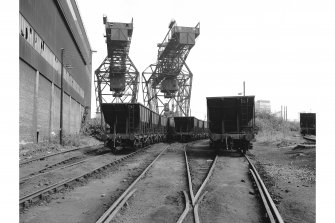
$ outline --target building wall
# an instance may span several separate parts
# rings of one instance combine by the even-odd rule
[[[19,102],[20,114],[20,143],[33,142],[49,140],[56,134],[59,134],[60,128],[61,69],[61,48],[64,48],[64,77],[63,86],[64,90],[63,121],[63,133],[68,134],[79,133],[80,125],[85,106],[91,105],[91,82],[92,78],[91,57],[91,50],[77,6],[74,0],[20,0],[19,21],[19,48],[20,84]],[[65,66],[69,64],[72,68]]]
[[[36,118],[34,115],[34,104],[36,76],[36,71],[26,63],[20,60],[19,69],[20,69],[19,82],[20,80],[19,87],[20,91],[19,92],[19,129],[20,141],[25,142],[33,141],[34,135],[32,130],[35,128],[34,118]]]
[[[266,100],[257,100],[255,106],[256,111],[260,111],[271,112],[271,106],[270,101]]]
[[[38,85],[37,102],[37,125],[38,141],[42,141],[49,140],[50,138],[50,129],[51,125],[50,121],[51,111],[50,107],[51,105],[51,82],[46,78],[42,75],[39,75]]]

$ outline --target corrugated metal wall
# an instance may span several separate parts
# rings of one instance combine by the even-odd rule
[[[53,113],[52,124],[52,128],[51,133],[52,131],[52,135],[58,134],[60,129],[60,102],[61,92],[59,88],[55,86],[54,85],[53,96]]]
[[[39,75],[38,89],[37,108],[37,131],[39,134],[39,141],[42,141],[49,140],[50,136],[50,129],[51,125],[50,120],[51,111],[50,107],[51,99],[51,82],[41,75]]]
[[[38,141],[49,140],[52,135],[59,134],[60,126],[60,70],[61,48],[64,48],[64,64],[69,64],[76,68],[64,71],[64,95],[63,118],[63,129],[65,134],[79,133],[81,121],[85,106],[90,106],[91,102],[91,82],[92,78],[91,65],[91,50],[79,13],[73,0],[62,1],[54,0],[20,0],[20,31],[19,34],[20,54],[20,142],[36,142],[38,137]]]

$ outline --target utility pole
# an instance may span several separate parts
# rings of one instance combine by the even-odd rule
[[[63,131],[63,76],[64,74],[63,70],[64,54],[64,48],[61,48],[61,92],[60,109],[60,144],[63,145],[63,139],[62,141]]]
[[[245,81],[243,81],[243,96],[245,96]]]
[[[281,104],[281,117],[283,120],[283,106]]]

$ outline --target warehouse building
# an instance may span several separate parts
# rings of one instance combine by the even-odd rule
[[[255,104],[255,110],[258,112],[266,112],[270,113],[271,111],[271,105],[269,100],[257,100]]]
[[[74,134],[79,132],[83,117],[90,117],[91,93],[92,67],[92,52],[78,8],[76,0],[20,0],[19,7],[19,114],[19,137],[20,143],[40,142],[49,140],[54,136],[60,134],[61,80],[61,71],[63,66],[63,87],[64,92],[63,99],[63,134]],[[62,47],[64,50],[62,58]],[[61,63],[63,57],[63,65]]]

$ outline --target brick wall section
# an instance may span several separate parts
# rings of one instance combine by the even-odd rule
[[[39,133],[39,141],[44,141],[49,140],[50,136],[50,114],[51,92],[51,82],[44,77],[43,75],[39,75],[39,86],[37,104],[37,130]]]
[[[36,71],[24,62],[25,61],[20,60],[19,63],[20,74],[19,75],[20,80],[19,87],[19,126],[19,136],[21,142],[34,142],[35,138],[34,137],[34,116],[33,118],[34,110],[34,99],[35,85]]]

